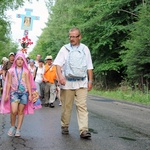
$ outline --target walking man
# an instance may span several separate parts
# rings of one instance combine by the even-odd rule
[[[72,28],[69,32],[69,37],[70,43],[63,46],[60,50],[54,62],[56,66],[59,83],[61,84],[61,93],[60,98],[62,102],[62,106],[61,123],[62,134],[69,134],[69,129],[68,131],[71,116],[72,108],[75,99],[76,104],[78,125],[79,125],[80,137],[86,139],[91,137],[91,133],[88,130],[88,114],[86,101],[87,97],[87,93],[92,89],[93,71],[92,73],[93,66],[90,52],[87,46],[81,43],[80,44],[81,37],[81,33],[79,29],[77,28]]]
[[[46,107],[50,106],[48,107],[54,108],[54,104],[53,104],[55,100],[56,96],[56,87],[55,83],[56,77],[56,66],[53,65],[52,60],[52,56],[50,56],[52,55],[48,56],[44,59],[46,60],[45,71],[43,78],[43,79],[45,83],[45,91],[44,93],[45,105]]]

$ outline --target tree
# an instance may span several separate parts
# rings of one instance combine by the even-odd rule
[[[10,37],[10,30],[11,32],[10,23],[11,23],[7,17],[6,18],[5,12],[10,9],[12,9],[13,10],[18,8],[18,7],[23,5],[24,4],[24,0],[1,0],[0,3],[0,32],[1,30],[0,35],[0,59],[4,56],[8,56],[8,55],[11,51],[16,52],[18,45],[16,43],[12,42],[12,39]]]
[[[125,46],[127,49],[126,53],[125,51],[125,56],[123,60],[127,68],[126,72],[129,80],[132,80],[132,82],[138,83],[142,89],[143,91],[143,86],[145,83],[148,87],[148,83],[150,82],[150,35],[150,5],[148,4],[144,4],[141,9],[140,12],[138,21],[133,24],[133,28],[131,28],[131,32],[130,34],[131,38],[125,42]]]
[[[36,46],[33,51],[36,50],[36,52],[41,52],[43,56],[50,54],[55,57],[61,46],[68,42],[68,33],[69,29],[76,26],[80,28],[82,32],[82,42],[86,44],[90,48],[92,56],[94,67],[94,72],[95,82],[98,83],[105,88],[109,88],[119,84],[123,78],[126,74],[124,72],[126,67],[122,60],[124,56],[123,53],[127,50],[123,44],[129,37],[130,29],[134,22],[138,21],[138,15],[140,7],[143,1],[141,0],[136,1],[134,0],[92,0],[94,1],[88,0],[84,1],[78,0],[57,0],[54,6],[51,7],[50,16],[48,21],[47,26],[43,31],[42,35],[40,36]]]

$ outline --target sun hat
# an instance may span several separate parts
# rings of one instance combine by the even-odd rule
[[[15,53],[14,52],[10,52],[9,54],[9,58],[12,54],[13,55],[15,56]]]
[[[52,56],[50,55],[48,56],[46,56],[45,60],[52,60]]]
[[[3,57],[2,60],[3,61],[7,62],[8,61],[10,60],[6,57]]]

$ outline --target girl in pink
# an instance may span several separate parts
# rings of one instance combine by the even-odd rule
[[[4,89],[2,99],[0,107],[0,113],[10,113],[11,122],[11,126],[9,130],[8,129],[8,134],[9,136],[13,136],[15,132],[15,136],[18,137],[21,135],[20,132],[21,127],[23,122],[24,114],[33,114],[34,112],[35,107],[33,103],[33,100],[32,93],[36,90],[34,81],[32,76],[29,70],[28,69],[27,63],[24,55],[22,52],[18,52],[15,58],[14,62],[12,66],[8,71],[8,75],[7,73]],[[18,114],[17,128],[16,125],[16,118]],[[37,108],[41,108],[41,107],[40,103],[38,106],[36,105]]]

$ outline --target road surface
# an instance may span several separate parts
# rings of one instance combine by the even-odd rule
[[[76,112],[74,104],[69,130],[70,134],[68,135],[62,135],[61,133],[60,122],[61,108],[58,104],[58,101],[55,102],[55,108],[50,108],[44,107],[40,110],[36,110],[34,115],[26,115],[23,124],[20,138],[10,137],[7,136],[7,132],[10,126],[9,115],[0,115],[0,150],[150,150],[150,107],[143,106],[127,103],[122,102],[95,96],[89,95],[87,101],[89,113],[89,129],[91,132],[92,136],[91,140],[80,139],[77,122]]]

